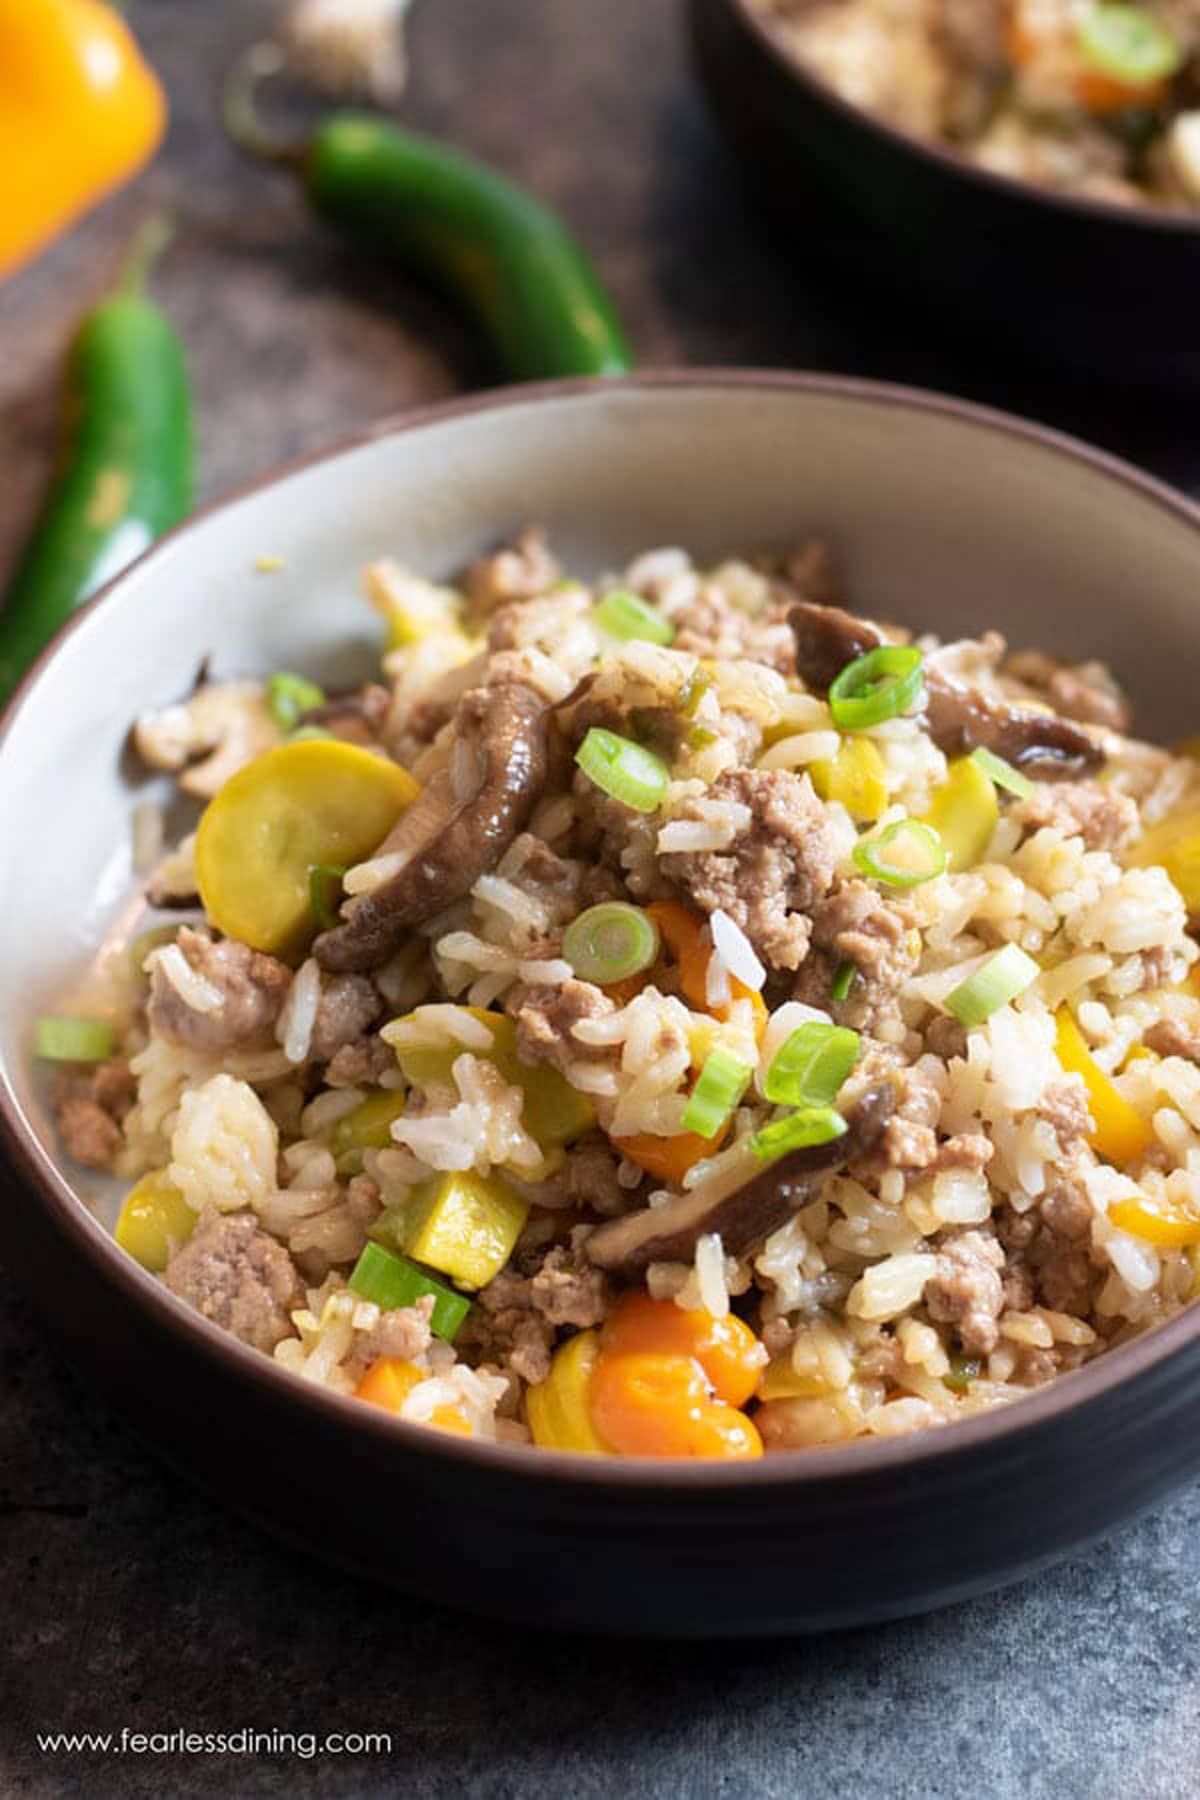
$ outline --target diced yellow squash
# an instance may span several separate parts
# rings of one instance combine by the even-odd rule
[[[999,818],[999,806],[995,786],[989,776],[968,756],[950,763],[947,781],[936,791],[924,821],[937,831],[947,851],[949,872],[958,873],[974,866],[984,857]]]
[[[595,1110],[587,1096],[575,1090],[561,1073],[547,1064],[525,1064],[516,1055],[516,1023],[506,1015],[472,1007],[465,1009],[491,1032],[492,1046],[488,1052],[471,1050],[460,1044],[450,1048],[422,1049],[397,1049],[397,1061],[410,1086],[453,1085],[452,1064],[464,1053],[482,1056],[492,1063],[506,1082],[521,1088],[524,1094],[521,1123],[543,1150],[569,1143],[594,1126]]]
[[[590,1397],[591,1382],[600,1353],[599,1335],[590,1329],[570,1339],[555,1353],[549,1374],[544,1381],[529,1389],[526,1398],[527,1418],[535,1443],[541,1448],[595,1455],[611,1454],[609,1447],[596,1431],[591,1420]]]
[[[116,1243],[143,1266],[155,1274],[165,1271],[171,1252],[189,1239],[198,1216],[178,1188],[169,1181],[165,1168],[144,1174],[127,1195],[118,1218],[114,1234]]]
[[[445,1274],[462,1287],[481,1289],[506,1265],[528,1215],[529,1203],[506,1182],[494,1175],[486,1178],[469,1171],[454,1171],[440,1175],[416,1188],[403,1207],[402,1252],[425,1266]]]
[[[1070,1010],[1064,1006],[1056,1013],[1056,1052],[1064,1071],[1082,1076],[1087,1091],[1088,1107],[1095,1127],[1087,1140],[1098,1155],[1122,1168],[1146,1154],[1154,1138],[1150,1123],[1124,1098],[1093,1058]]]
[[[824,800],[841,803],[857,823],[872,824],[877,822],[887,807],[888,795],[884,762],[877,747],[868,737],[848,736],[843,739],[836,757],[830,761],[821,760],[810,765],[808,770],[817,794]]]
[[[329,1146],[335,1159],[357,1150],[386,1148],[392,1143],[390,1127],[403,1110],[406,1097],[402,1090],[381,1090],[369,1095],[352,1111],[335,1122],[330,1131]]]
[[[419,790],[412,776],[391,760],[345,741],[327,738],[290,741],[258,756],[230,778],[207,807],[196,831],[195,865],[199,891],[209,918],[223,933],[262,951],[291,957],[300,955],[319,927],[310,899],[310,872],[320,865],[348,867],[367,858],[382,842]]]

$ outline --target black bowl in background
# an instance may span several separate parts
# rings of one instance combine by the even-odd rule
[[[719,125],[797,253],[812,261],[833,257],[877,293],[894,292],[930,311],[949,334],[981,338],[1062,371],[1104,383],[1200,387],[1200,218],[1058,194],[977,168],[850,105],[805,70],[748,0],[688,0],[691,43],[698,74]]]

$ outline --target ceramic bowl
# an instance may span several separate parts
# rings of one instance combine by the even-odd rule
[[[1200,334],[1196,329],[1196,295],[1200,285],[1200,214],[1178,214],[1064,195],[971,166],[948,150],[892,127],[847,103],[805,69],[751,0],[688,0],[691,38],[697,70],[719,125],[772,208],[777,228],[809,265],[830,255],[847,264],[873,295],[890,289],[931,311],[950,334],[987,339],[1049,366],[1106,383],[1200,384]]]
[[[1200,512],[1135,471],[1042,430],[932,397],[846,381],[714,372],[513,390],[382,425],[203,514],[162,542],[79,615],[37,667],[4,719],[0,750],[0,908],[7,954],[0,961],[0,1125],[14,1176],[0,1213],[0,1251],[69,1355],[173,1462],[233,1504],[309,1548],[424,1595],[545,1625],[660,1634],[776,1634],[872,1620],[933,1606],[1025,1574],[1116,1525],[1200,1467],[1200,1311],[1190,1313],[1003,1411],[924,1435],[768,1459],[750,1468],[560,1457],[445,1438],[304,1383],[212,1327],[116,1249],[95,1209],[99,1199],[59,1157],[30,1055],[30,1021],[83,962],[129,891],[131,776],[124,748],[133,715],[185,692],[206,656],[218,674],[286,667],[352,676],[378,654],[357,589],[361,565],[385,553],[441,577],[528,519],[543,520],[568,564],[596,572],[651,544],[686,543],[702,559],[822,532],[836,545],[854,595],[879,615],[959,634],[990,626],[1070,656],[1103,655],[1121,669],[1156,735],[1195,729],[1196,594],[1200,594]],[[285,559],[278,573],[255,571],[263,554]]]

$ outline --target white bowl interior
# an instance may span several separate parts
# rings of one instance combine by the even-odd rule
[[[0,961],[0,1071],[46,1149],[53,1141],[30,1059],[30,1024],[85,961],[131,889],[130,809],[142,787],[124,747],[133,716],[187,692],[204,657],[219,675],[294,667],[333,685],[368,669],[380,637],[359,591],[362,565],[386,554],[441,578],[527,520],[544,522],[566,563],[591,574],[654,544],[685,544],[702,560],[825,534],[837,549],[854,603],[875,614],[954,636],[994,625],[1017,643],[1112,661],[1136,697],[1145,734],[1165,738],[1197,729],[1191,660],[1200,583],[1200,528],[1183,507],[1055,444],[980,417],[910,404],[885,390],[724,381],[716,376],[676,386],[648,383],[534,396],[517,392],[478,411],[432,419],[332,455],[211,512],[153,552],[71,631],[13,715],[0,751],[0,911],[8,953]],[[278,573],[255,570],[261,556],[283,557]]]

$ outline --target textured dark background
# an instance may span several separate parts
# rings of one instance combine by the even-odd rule
[[[933,1618],[820,1641],[728,1648],[552,1640],[411,1603],[298,1558],[172,1478],[43,1346],[38,1321],[16,1293],[0,1290],[0,1794],[462,1795],[1053,1796],[1195,1795],[1200,1643],[1195,1627],[1200,1497],[1195,1491],[1035,1584]],[[1191,417],[1168,401],[1123,397],[1102,369],[1084,391],[961,350],[956,321],[898,316],[884,297],[831,283],[816,245],[789,256],[749,210],[691,90],[674,0],[418,0],[407,118],[455,137],[540,190],[585,236],[625,317],[641,362],[820,366],[931,384],[1003,404],[1086,434],[1197,490],[1200,455]],[[0,570],[24,532],[54,445],[60,354],[73,317],[103,286],[147,204],[166,198],[179,209],[182,230],[155,285],[189,342],[200,410],[204,497],[380,414],[477,385],[487,374],[478,350],[436,301],[325,236],[281,178],[239,164],[216,130],[213,91],[228,57],[271,12],[253,0],[139,0],[133,19],[171,90],[174,114],[169,148],[150,174],[0,293]],[[38,1752],[35,1730],[391,1731],[388,1758],[53,1758]]]

